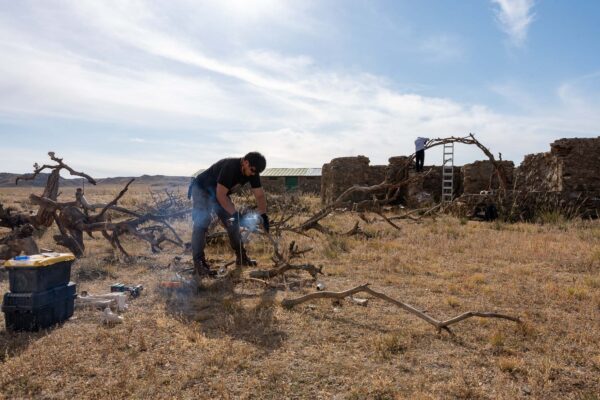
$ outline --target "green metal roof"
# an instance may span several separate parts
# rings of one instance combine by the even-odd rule
[[[321,168],[268,168],[260,174],[260,176],[271,177],[279,177],[300,176],[304,176],[321,177]]]
[[[317,177],[321,177],[321,168],[267,168],[259,175],[262,177],[281,177],[298,176]],[[195,177],[201,173],[206,169],[201,169],[192,175]]]

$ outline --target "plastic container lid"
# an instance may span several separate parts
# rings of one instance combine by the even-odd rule
[[[71,261],[75,259],[75,256],[71,253],[59,253],[53,252],[51,253],[43,253],[34,255],[22,256],[17,256],[12,259],[8,260],[4,263],[4,267],[41,267],[48,266],[64,261]]]

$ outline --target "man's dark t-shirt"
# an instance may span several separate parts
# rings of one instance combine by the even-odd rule
[[[242,159],[238,158],[226,158],[217,162],[197,176],[195,180],[196,184],[208,191],[214,195],[216,191],[217,182],[229,189],[228,193],[229,195],[236,184],[243,185],[249,181],[252,188],[261,188],[261,182],[258,174],[248,177],[243,175],[241,169],[241,163]]]

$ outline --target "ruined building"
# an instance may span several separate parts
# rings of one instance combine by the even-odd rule
[[[361,155],[354,157],[348,157],[336,158],[322,167],[321,188],[321,199],[323,203],[330,203],[334,201],[347,189],[356,184],[366,186],[368,186],[380,183],[385,179],[386,166],[369,166],[370,160],[366,157]],[[362,193],[355,193],[351,199],[352,201],[357,202],[366,198]]]
[[[462,193],[471,194],[476,194],[485,190],[496,189],[501,186],[499,180],[498,174],[495,172],[495,168],[492,162],[488,160],[480,160],[469,164],[465,164],[462,168]],[[507,190],[513,187],[514,163],[511,161],[498,161],[503,167],[507,177]]]
[[[281,193],[293,191],[297,191],[305,193],[319,193],[321,186],[321,168],[268,168],[260,174],[261,178],[261,183],[265,190],[271,193]]]
[[[600,137],[582,139],[578,138],[557,140],[551,144],[551,152],[528,155],[517,169],[512,161],[500,161],[507,176],[507,189],[513,189],[529,191],[557,192],[564,198],[575,198],[585,196],[592,198],[600,198]],[[414,174],[413,166],[406,168],[407,156],[390,157],[388,166],[370,166],[368,158],[364,156],[336,158],[322,167],[321,199],[324,204],[332,202],[347,189],[354,185],[369,186],[381,183],[385,178],[389,182],[399,182]],[[500,187],[497,174],[490,160],[482,160],[454,168],[454,184],[453,193],[455,198],[463,194],[475,194]],[[438,203],[441,198],[442,166],[426,166],[420,178],[399,190],[401,203],[411,206],[418,206],[425,202]],[[366,200],[366,194],[356,193],[351,200],[356,201]]]
[[[571,197],[576,197],[582,194],[600,194],[600,137],[595,138],[578,138],[557,140],[550,145],[550,152],[527,155],[516,173],[517,188],[535,191],[555,191],[562,192]]]

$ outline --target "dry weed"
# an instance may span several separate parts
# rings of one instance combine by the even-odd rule
[[[272,290],[251,282],[211,284],[198,293],[166,294],[158,289],[159,282],[172,276],[175,270],[189,266],[190,256],[181,248],[166,245],[163,253],[151,256],[145,243],[126,237],[123,245],[138,258],[127,260],[115,253],[103,238],[86,239],[86,255],[73,266],[72,279],[76,281],[79,292],[105,293],[113,282],[140,283],[145,287],[141,297],[131,300],[122,325],[104,327],[96,310],[76,310],[74,317],[63,325],[39,333],[11,333],[0,327],[0,398],[188,398],[279,399],[286,398],[345,399],[405,399],[488,398],[593,399],[600,390],[600,328],[599,221],[554,221],[546,215],[544,225],[473,222],[446,217],[416,223],[400,220],[401,232],[380,221],[361,226],[375,238],[329,236],[311,231],[311,239],[285,232],[281,240],[284,245],[295,239],[300,248],[314,248],[303,260],[323,267],[326,275],[319,279],[331,290],[342,290],[367,282],[392,297],[399,299],[442,319],[471,310],[495,311],[522,316],[523,323],[471,318],[454,326],[454,336],[439,334],[426,323],[379,299],[370,299],[367,308],[347,302],[316,301],[294,310],[280,309],[279,300],[312,291],[315,283],[299,272],[277,281],[284,290]],[[271,266],[272,245],[256,234],[248,245],[248,252],[259,260],[261,267]],[[29,210],[29,188],[0,189],[0,201]],[[323,223],[336,232],[348,231],[358,218],[353,213],[338,213]],[[234,258],[227,244],[208,246],[208,257],[217,267]],[[97,202],[113,199],[120,187],[86,188],[86,197]],[[148,187],[133,187],[126,197],[131,206],[149,202]],[[173,223],[185,242],[191,238],[191,220],[183,219]],[[313,211],[319,207],[318,197],[302,198],[300,208]],[[50,230],[39,241],[43,247],[54,248]],[[6,275],[0,273],[0,290],[8,291]],[[71,188],[64,188],[62,198],[72,198]]]

